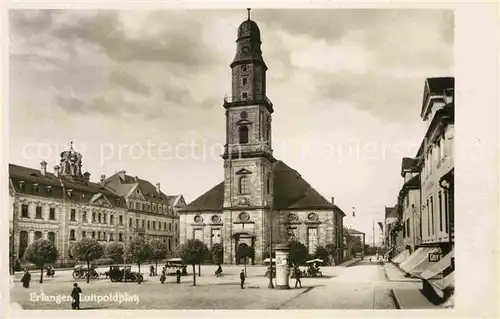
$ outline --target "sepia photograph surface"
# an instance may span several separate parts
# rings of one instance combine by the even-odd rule
[[[455,307],[455,151],[455,12],[451,9],[357,8],[274,9],[258,8],[224,9],[8,9],[8,131],[8,263],[11,311],[56,310],[239,310],[414,310],[452,311]]]

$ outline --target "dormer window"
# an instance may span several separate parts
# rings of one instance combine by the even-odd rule
[[[52,194],[52,186],[47,186],[47,190],[48,194]]]
[[[248,97],[248,93],[247,92],[243,92],[242,95],[243,99],[247,99]]]
[[[35,193],[39,193],[39,189],[40,191],[39,186],[38,184],[34,184],[33,186],[33,190]]]
[[[19,183],[19,187],[21,191],[24,191],[25,183],[24,181],[20,181]]]

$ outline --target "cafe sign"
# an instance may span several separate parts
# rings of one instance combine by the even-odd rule
[[[441,258],[442,254],[440,253],[429,253],[429,257],[428,255],[429,262],[438,262]]]

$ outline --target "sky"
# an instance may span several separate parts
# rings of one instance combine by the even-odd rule
[[[9,115],[10,163],[36,168],[45,159],[51,172],[72,140],[75,150],[83,154],[83,171],[91,172],[91,180],[98,181],[101,174],[111,175],[120,170],[161,185],[162,191],[168,194],[183,194],[188,203],[223,180],[222,148],[225,142],[225,122],[223,98],[231,95],[231,71],[229,66],[236,52],[237,27],[247,18],[247,10],[188,10],[172,9],[151,11],[81,10],[10,10]],[[403,180],[400,175],[401,158],[415,156],[426,129],[420,115],[425,77],[453,76],[453,12],[449,10],[342,9],[292,10],[253,9],[250,16],[260,27],[263,56],[267,66],[267,94],[274,105],[272,133],[274,156],[295,169],[327,199],[335,196],[335,203],[348,214],[343,223],[366,233],[366,241],[372,243],[372,226],[375,222],[376,242],[379,238],[377,222],[384,219],[384,207],[394,205]],[[352,218],[353,206],[357,216]]]

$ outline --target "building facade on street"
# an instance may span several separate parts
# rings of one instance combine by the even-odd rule
[[[110,242],[122,242],[126,245],[138,231],[134,221],[139,220],[153,226],[142,232],[151,238],[160,238],[174,246],[178,241],[178,226],[166,227],[167,224],[178,225],[177,210],[185,204],[182,195],[168,196],[150,187],[148,182],[141,180],[132,186],[125,183],[117,184],[117,178],[111,177],[107,180],[102,175],[99,183],[90,182],[90,173],[86,172],[82,174],[82,155],[74,150],[72,144],[69,150],[61,153],[60,165],[54,166],[53,172],[47,172],[47,162],[41,161],[39,170],[12,164],[9,165],[10,201],[13,209],[10,218],[10,233],[11,261],[16,260],[23,262],[23,255],[27,247],[36,239],[48,239],[55,243],[59,253],[58,265],[75,263],[75,259],[71,254],[71,246],[77,241],[87,237],[94,238],[104,245]],[[141,203],[149,203],[145,210],[132,208],[132,204],[142,195],[145,199]],[[127,186],[135,194],[123,193]]]
[[[426,123],[427,129],[418,151],[414,159],[403,158],[402,174],[405,181],[399,197],[400,203],[408,203],[411,207],[405,207],[403,216],[403,225],[409,226],[415,236],[410,233],[403,231],[405,244],[409,249],[396,257],[394,261],[402,270],[411,275],[422,278],[424,285],[424,291],[432,291],[442,298],[451,292],[454,285],[454,165],[453,156],[454,128],[454,78],[450,77],[428,78],[425,82],[423,100],[421,111],[421,119]],[[411,206],[413,200],[416,207]],[[420,205],[418,207],[418,196]]]
[[[392,258],[396,256],[404,250],[404,241],[402,231],[402,226],[401,222],[402,218],[402,212],[398,205],[389,207],[385,206],[385,244],[386,254],[388,258]]]
[[[273,105],[266,95],[266,75],[267,67],[262,56],[260,30],[256,23],[249,18],[238,27],[236,56],[230,65],[232,72],[232,95],[224,99],[224,107],[226,111],[226,142],[224,154],[224,180],[180,211],[180,238],[181,244],[192,238],[200,239],[209,246],[219,242],[223,244],[225,263],[241,263],[239,252],[241,247],[250,246],[254,252],[252,263],[260,263],[271,245],[296,238],[307,246],[310,253],[314,253],[317,246],[335,245],[338,258],[342,258],[343,244],[342,219],[345,214],[333,201],[328,201],[306,182],[298,172],[273,156],[272,141],[272,123]]]
[[[411,158],[402,158],[401,174],[404,182],[399,194],[399,205],[402,210],[402,224],[403,244],[405,249],[408,250],[408,255],[415,251],[422,241],[422,237],[421,202],[420,203],[421,198],[420,189],[421,185],[420,174],[418,166],[418,160]]]

